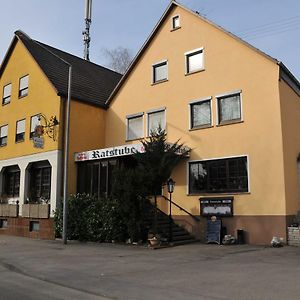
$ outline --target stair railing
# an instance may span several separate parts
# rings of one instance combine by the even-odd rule
[[[200,222],[200,218],[192,214],[185,209],[184,208],[173,201],[171,200],[167,197],[163,195],[160,196],[170,203],[170,205],[172,205],[176,206],[180,210],[184,212],[194,219],[196,222]]]

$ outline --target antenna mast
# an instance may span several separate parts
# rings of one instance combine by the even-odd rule
[[[90,29],[92,13],[92,0],[85,0],[85,30],[81,33],[83,34],[84,48],[84,59],[89,61],[89,55],[90,39],[91,41],[90,34]]]

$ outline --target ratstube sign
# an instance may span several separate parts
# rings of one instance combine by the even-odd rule
[[[95,150],[87,151],[85,152],[75,153],[75,161],[84,161],[91,160],[104,159],[123,156],[130,155],[135,154],[133,153],[139,152],[143,153],[144,152],[144,148],[142,144],[134,144],[130,145],[125,145],[114,147]]]

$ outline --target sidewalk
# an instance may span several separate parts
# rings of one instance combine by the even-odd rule
[[[16,288],[10,292],[17,295],[25,287],[17,286],[12,275],[32,280],[36,283],[29,298],[20,299],[38,299],[38,295],[48,284],[52,292],[42,296],[44,299],[166,299],[300,299],[299,277],[300,267],[300,248],[289,247],[277,248],[269,248],[244,245],[228,246],[193,244],[153,251],[143,247],[111,244],[104,244],[71,242],[67,245],[63,245],[61,241],[45,241],[5,236],[0,236],[0,272],[5,274],[5,281],[1,278],[0,285],[1,293],[11,287]],[[62,289],[68,289],[66,293],[74,293],[67,298],[61,297]]]

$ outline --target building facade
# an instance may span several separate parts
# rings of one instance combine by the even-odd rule
[[[300,111],[300,85],[284,65],[196,13],[173,1],[168,8],[108,100],[109,108],[106,113],[105,146],[113,154],[116,146],[138,144],[140,139],[148,137],[152,130],[160,126],[166,130],[168,141],[172,143],[179,140],[192,149],[188,158],[175,169],[172,176],[176,183],[175,190],[172,197],[173,201],[194,215],[201,216],[202,221],[198,223],[180,209],[173,207],[173,217],[195,235],[205,240],[205,220],[212,215],[220,216],[228,234],[236,235],[238,229],[243,230],[247,242],[254,244],[268,244],[274,235],[286,239],[286,227],[291,223],[300,206],[299,189],[299,166],[300,140],[298,136]],[[97,164],[107,166],[107,161],[102,157],[90,159],[90,153],[79,153],[81,160],[88,160],[93,165]],[[168,202],[162,198],[159,208],[168,213]]]
[[[70,113],[70,153],[85,150],[91,147],[104,147],[104,122],[106,106],[105,101],[122,75],[109,70],[34,40],[21,31],[17,31],[0,68],[0,84],[2,91],[2,104],[0,108],[0,224],[0,233],[43,238],[54,238],[53,216],[54,211],[61,201],[63,175],[62,159],[63,159],[66,100],[68,85],[68,71],[71,64],[73,70],[72,83],[72,95]],[[76,191],[76,167],[71,153],[69,159],[69,189],[72,194]]]

